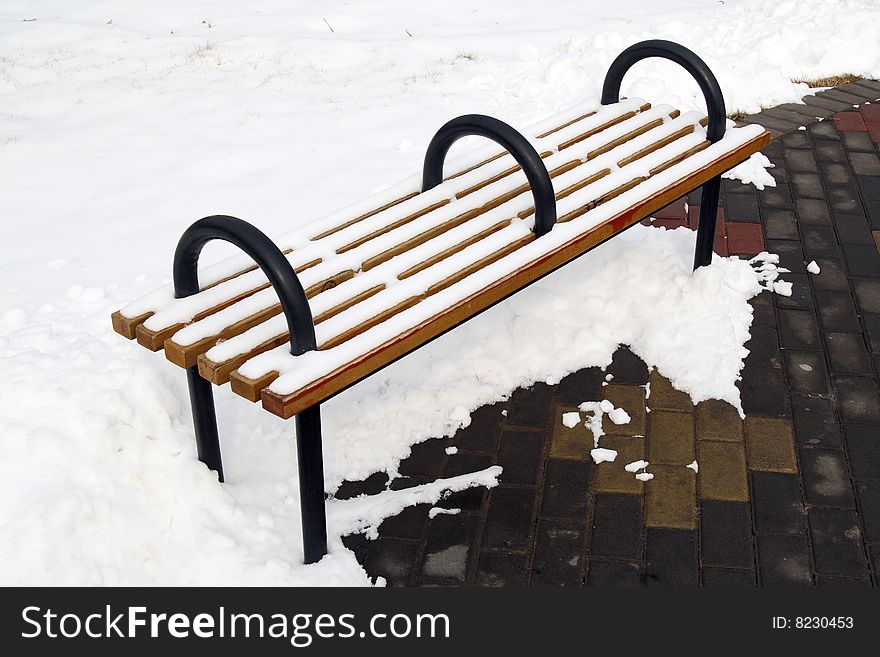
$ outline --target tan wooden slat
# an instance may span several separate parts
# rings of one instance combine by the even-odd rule
[[[257,390],[262,390],[260,396],[265,409],[281,417],[288,418],[338,392],[507,296],[547,273],[571,260],[612,235],[656,211],[717,175],[722,173],[769,143],[770,135],[764,132],[741,147],[719,158],[708,166],[680,180],[663,191],[633,205],[623,212],[587,233],[580,235],[525,267],[503,278],[371,351],[289,395],[279,395],[266,388],[277,375],[268,374],[258,381],[247,379],[235,371],[230,376],[234,391],[248,394],[253,399]]]

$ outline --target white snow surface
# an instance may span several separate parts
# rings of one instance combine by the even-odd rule
[[[605,462],[613,462],[619,453],[615,450],[606,448],[593,448],[590,453],[594,463],[599,464]]]
[[[806,267],[807,271],[813,274],[818,274],[822,271],[819,266],[814,259]]]
[[[729,112],[797,101],[811,90],[790,80],[849,72],[880,78],[879,7],[872,1],[670,0],[656,7],[637,0],[544,3],[540,10],[498,1],[431,5],[388,0],[359,6],[335,0],[310,7],[275,0],[114,3],[96,0],[7,0],[0,9],[0,208],[4,221],[0,342],[5,388],[0,400],[0,525],[0,584],[370,585],[369,579],[339,538],[354,531],[373,535],[382,519],[414,503],[435,503],[445,491],[504,480],[500,467],[403,491],[328,503],[330,554],[319,564],[302,567],[293,427],[220,388],[216,393],[227,483],[222,486],[196,459],[182,372],[110,331],[109,313],[167,280],[175,243],[186,226],[201,216],[222,213],[240,216],[276,236],[419,172],[424,147],[441,124],[462,113],[482,112],[523,127],[581,101],[597,101],[607,64],[625,47],[644,38],[672,38],[697,51],[719,77]],[[383,470],[393,473],[412,445],[468,424],[471,410],[537,380],[552,382],[586,365],[607,366],[617,345],[623,343],[697,400],[715,397],[740,405],[734,382],[741,368],[752,313],[745,300],[774,283],[746,262],[723,258],[690,276],[694,233],[638,226],[324,405],[326,489]],[[623,95],[705,111],[697,85],[672,63],[642,61],[623,81]],[[213,243],[205,249],[205,264],[235,251]],[[451,155],[481,142],[467,139]]]
[[[567,412],[562,414],[562,422],[565,427],[569,428],[573,428],[580,423],[580,413],[576,412]]]

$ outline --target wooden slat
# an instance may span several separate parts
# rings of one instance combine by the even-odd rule
[[[698,186],[735,165],[767,145],[771,139],[769,133],[765,132],[738,149],[721,157],[709,165],[649,198],[635,204],[623,212],[587,233],[579,236],[521,269],[503,278],[371,351],[289,395],[279,395],[266,388],[262,389],[261,396],[264,409],[284,418],[288,418],[336,393],[465,320],[588,250],[605,239],[656,211]],[[277,375],[268,374],[258,381],[247,379],[236,371],[230,376],[235,392],[250,392],[250,398],[255,397],[254,392],[271,383]]]

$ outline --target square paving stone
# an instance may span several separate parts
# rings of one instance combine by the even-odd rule
[[[476,409],[471,415],[471,421],[468,426],[458,430],[452,438],[452,443],[461,451],[488,453],[494,453],[498,443],[503,418],[501,404],[489,404]]]
[[[788,349],[784,353],[786,375],[791,393],[802,395],[828,395],[830,391],[830,382],[823,357],[820,352],[803,351]]]
[[[447,441],[440,439],[430,439],[412,446],[409,456],[401,462],[398,468],[400,475],[407,477],[423,477],[435,479],[439,477],[446,459],[445,450],[447,446]]]
[[[880,401],[876,384],[872,379],[857,377],[835,377],[833,381],[837,396],[839,413],[843,422],[864,423],[880,423]]]
[[[440,580],[448,579],[462,581],[466,579],[470,562],[474,555],[474,546],[478,529],[478,521],[476,517],[462,514],[456,515],[441,514],[431,520],[424,550],[424,556],[421,566],[421,579]]]
[[[822,175],[827,184],[848,184],[852,183],[852,175],[847,165],[843,163],[823,163],[821,167]]]
[[[641,550],[642,516],[642,497],[637,495],[597,494],[595,500],[592,537],[590,553],[594,556],[603,556],[630,559],[638,559]]]
[[[839,140],[840,136],[832,121],[824,121],[808,125],[808,130],[811,136],[815,138],[817,146],[822,140]],[[829,109],[836,111],[835,108],[839,106],[833,102],[825,103],[820,100],[809,103],[805,98],[804,102],[808,104],[814,104],[821,107],[825,106]]]
[[[502,434],[497,463],[504,468],[499,480],[504,484],[517,484],[533,486],[537,484],[543,454],[544,436],[542,432],[515,429],[511,428],[505,430]]]
[[[645,585],[652,586],[690,587],[698,585],[699,577],[696,532],[657,528],[650,528],[647,533],[646,550]]]
[[[814,275],[810,274],[785,273],[781,279],[791,283],[791,295],[787,297],[785,296],[774,294],[773,298],[775,305],[779,308],[802,310],[811,310],[814,306],[811,285],[809,279]]]
[[[586,427],[585,420],[586,414],[580,412],[576,406],[565,406],[559,405],[556,411],[556,420],[553,425],[550,446],[550,458],[585,460],[590,459],[590,452],[594,445],[594,438],[592,432]],[[561,420],[566,413],[578,413],[581,418],[577,425],[571,428],[565,426]]]
[[[483,532],[483,548],[517,551],[525,551],[530,547],[532,533],[535,498],[535,490],[500,486],[491,490],[489,505]],[[448,517],[455,518],[459,516],[436,516],[433,522],[440,518]]]
[[[804,247],[805,261],[817,256],[827,256],[838,257],[841,253],[841,248],[837,240],[837,236],[832,226],[828,225],[807,225],[805,224],[801,226],[801,233],[803,237]]]
[[[628,348],[622,347],[615,351],[611,365],[607,369],[606,373],[613,375],[612,381],[614,384],[643,385],[647,382],[648,376],[648,370],[646,365],[643,360],[631,352]]]
[[[543,521],[539,523],[537,541],[532,564],[531,584],[542,586],[579,586],[583,584],[585,569],[584,556],[586,537],[586,526],[556,521]]]
[[[734,193],[725,197],[725,217],[727,221],[736,222],[751,222],[756,223],[760,222],[760,216],[757,198],[754,194],[748,193]]]
[[[380,536],[404,539],[417,539],[421,538],[428,523],[428,518],[427,514],[430,508],[429,504],[419,504],[407,508],[397,515],[386,518],[379,526]]]
[[[853,578],[848,578],[824,576],[817,576],[817,582],[820,588],[850,588],[871,587],[870,580],[866,577],[857,579]]]
[[[880,278],[880,256],[874,243],[873,245],[873,237],[870,244],[844,244],[842,248],[844,253],[847,268],[851,275],[861,277]]]
[[[604,462],[595,466],[595,472],[596,490],[600,492],[608,492],[642,494],[644,483],[635,478],[634,474],[625,470],[624,466],[635,461],[645,459],[645,438],[617,436],[602,436],[600,440],[600,447],[616,450],[618,454],[614,462]]]
[[[777,182],[776,188],[766,187],[758,193],[759,204],[767,208],[773,208],[790,209],[794,206],[789,185]],[[766,227],[767,213],[764,213]],[[775,178],[775,170],[774,169],[773,174]]]
[[[650,527],[665,527],[685,529],[696,529],[696,476],[692,470],[682,466],[652,465],[648,469],[654,476],[646,485],[646,515],[645,524]],[[712,444],[723,445],[721,442]]]
[[[809,149],[809,141],[805,135],[798,134],[794,134],[790,137],[797,139],[802,142],[801,148],[788,148],[784,149],[784,156],[788,167],[790,171],[817,172],[817,163],[813,151]]]
[[[746,361],[747,366],[755,366],[768,367],[782,369],[782,354],[778,342],[778,332],[771,326],[753,325],[750,331],[751,335],[745,346],[749,351]],[[652,399],[653,397],[653,386],[652,388]]]
[[[784,147],[784,152],[790,165],[797,165],[797,159],[791,157],[791,154],[801,152],[799,149],[809,149],[810,145],[810,141],[804,131],[797,131],[788,134],[782,137],[781,141]],[[777,108],[771,108],[763,111],[768,112],[771,116],[775,116],[800,124],[804,121],[804,115],[799,113],[795,115],[788,113],[783,115],[777,114]],[[811,151],[807,150],[806,152],[812,155]]]
[[[853,279],[853,286],[857,303],[863,313],[880,313],[880,280],[866,279]]]
[[[602,384],[605,374],[596,366],[579,370],[564,377],[558,385],[558,399],[562,403],[576,406],[585,401],[599,401],[602,397]]]
[[[867,575],[868,571],[857,514],[853,511],[832,509],[812,508],[809,512],[810,531],[816,572],[825,575],[831,575],[857,577]]]
[[[397,541],[380,538],[372,542],[364,564],[365,569],[371,578],[384,577],[388,585],[398,587],[407,586],[410,582],[412,570],[418,548],[418,543]]]
[[[863,176],[859,175],[857,178],[857,185],[861,196],[863,200],[875,200],[880,199],[880,176]],[[867,139],[867,135],[863,136]]]
[[[745,568],[752,568],[754,563],[751,516],[748,503],[708,501],[703,500],[700,506],[700,522],[703,565]]]
[[[872,141],[868,133],[859,131],[860,132],[845,132],[841,133],[841,138],[846,149],[850,154],[854,151],[862,151],[869,152],[873,150],[873,146]]]
[[[797,472],[797,468],[792,427],[790,421],[773,418],[747,417],[745,421],[745,435],[749,469],[754,470],[793,473]]]
[[[809,545],[805,539],[792,536],[781,536],[767,535],[758,537],[757,542],[758,547],[759,577],[763,586],[773,586],[812,585],[812,580],[810,565]]]
[[[603,388],[603,398],[612,402],[616,408],[623,408],[630,416],[630,422],[619,425],[614,424],[607,415],[603,419],[603,430],[606,434],[615,435],[644,436],[646,420],[645,405],[645,387],[637,386],[610,384]]]
[[[711,440],[733,442],[743,442],[743,424],[738,412],[730,403],[719,400],[706,400],[698,404],[695,408],[696,436],[698,440]]]
[[[543,429],[548,428],[552,415],[552,409],[556,388],[540,382],[527,389],[521,388],[515,390],[506,406],[508,413],[506,420],[507,425]]]
[[[859,505],[859,512],[865,531],[865,542],[876,543],[880,542],[880,481],[869,481],[865,480],[857,482],[855,487]]]
[[[814,258],[820,269],[821,274],[812,276],[811,281],[814,287],[818,289],[830,290],[849,293],[850,286],[847,274],[841,258],[823,257]]]
[[[866,337],[868,338],[868,343],[871,353],[875,354],[880,353],[880,315],[877,314],[865,313],[862,317],[864,324]]]
[[[767,250],[780,256],[779,265],[795,273],[802,274],[806,273],[804,261],[804,257],[801,242],[793,240],[766,240],[766,246]]]
[[[752,306],[753,312],[753,324],[761,324],[772,328],[777,326],[775,309],[769,293],[761,293],[751,298],[748,303]]]
[[[825,335],[826,349],[832,374],[861,374],[870,376],[871,372],[869,355],[862,335],[857,333],[846,333],[830,332]]]
[[[813,224],[826,225],[831,223],[831,217],[830,210],[826,202],[820,198],[810,198],[803,194],[799,194],[796,187],[794,191],[796,199],[796,210],[798,221],[804,224]]]
[[[765,211],[764,228],[764,232],[767,239],[795,240],[799,239],[797,224],[793,211],[785,209],[775,209]]]
[[[880,229],[880,200],[866,200],[864,203],[864,209],[872,229]]]
[[[849,156],[853,171],[857,176],[876,176],[880,175],[880,159],[875,153],[869,152],[850,152]]]
[[[855,502],[850,477],[843,450],[833,450],[801,448],[799,452],[802,479],[806,498],[808,504],[819,506],[830,506],[842,508],[854,508]]]
[[[796,442],[800,445],[827,448],[839,448],[843,446],[842,439],[834,408],[833,402],[829,399],[797,397],[792,400],[793,418]]]
[[[650,394],[646,404],[653,410],[673,410],[687,412],[692,412],[693,408],[693,404],[690,398],[686,393],[676,390],[668,379],[660,374],[656,369],[649,374]]]
[[[687,465],[694,460],[694,418],[691,414],[662,411],[653,411],[650,415],[648,426],[648,460],[652,463],[658,463],[674,465]]]
[[[866,217],[863,215],[848,213],[836,213],[833,218],[839,239],[842,244],[849,244],[874,245],[874,241]]]
[[[697,459],[699,470],[697,478],[699,482],[699,495],[702,500],[745,501],[749,500],[749,494],[747,481],[745,452],[742,444],[705,441],[699,441]]]
[[[779,309],[777,315],[779,323],[780,342],[782,347],[788,349],[821,349],[818,324],[812,311],[785,309]]]
[[[793,192],[796,198],[801,199],[824,199],[825,195],[822,181],[818,174],[814,173],[798,172],[791,172],[789,177]]]
[[[590,561],[587,579],[587,586],[606,587],[639,587],[641,584],[640,565],[635,563],[629,562],[599,560]]]
[[[754,588],[756,585],[756,578],[754,570],[744,570],[724,568],[704,567],[702,570],[702,578],[703,586],[709,588]]]
[[[806,513],[802,498],[799,478],[795,475],[766,472],[751,472],[751,482],[752,502],[756,533],[765,534],[780,534],[801,535],[805,533],[805,517]]]
[[[548,459],[545,465],[545,475],[541,508],[541,516],[585,518],[587,514],[587,504],[593,469],[592,463],[587,462],[556,459]]]
[[[852,296],[848,293],[844,294],[832,291],[816,289],[814,295],[821,328],[827,331],[852,332],[861,332],[861,325]]]
[[[857,213],[861,211],[861,201],[858,193],[853,185],[829,185],[826,190],[826,198],[833,211],[838,212],[853,213]]]
[[[814,147],[817,157],[820,161],[839,163],[847,163],[847,158],[846,153],[842,146],[838,141],[816,140],[814,143]]]
[[[789,408],[789,402],[782,370],[770,367],[765,364],[752,365],[748,359],[742,373],[742,380],[737,383],[741,393],[742,405],[746,415],[758,415],[770,417],[788,417],[790,413]]]
[[[490,587],[502,587],[521,586],[526,584],[527,556],[518,554],[497,552],[484,552],[480,554],[476,575],[476,585]]]
[[[853,475],[856,480],[873,480],[880,479],[880,426],[875,425],[845,424],[843,428],[845,442]]]

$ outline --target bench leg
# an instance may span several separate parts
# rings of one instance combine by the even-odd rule
[[[699,225],[697,231],[694,263],[694,270],[702,266],[711,264],[712,259],[718,206],[720,194],[721,177],[719,174],[702,185]]]
[[[199,460],[218,473],[219,480],[222,484],[224,479],[213,394],[210,382],[199,375],[197,365],[186,369],[198,455]]]
[[[299,413],[296,417],[297,447],[304,558],[306,564],[318,562],[327,552],[327,540],[321,428],[320,405],[316,404]]]

